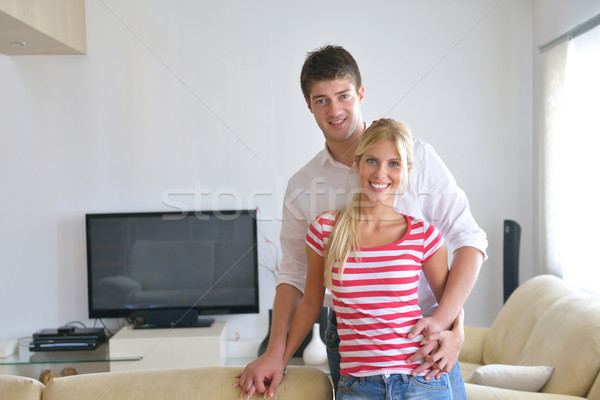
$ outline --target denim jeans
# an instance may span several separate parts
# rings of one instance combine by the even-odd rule
[[[457,360],[455,365],[452,370],[448,374],[449,382],[453,396],[453,400],[467,400],[467,397],[463,379],[462,376],[460,366],[458,360]]]
[[[325,334],[325,341],[330,374],[334,387],[334,389],[337,393],[337,388],[340,377],[340,370],[341,356],[339,352],[339,338],[337,330],[337,322],[334,310],[329,308],[329,314],[327,328]]]
[[[334,311],[330,308],[327,329],[325,335],[325,340],[327,352],[330,374],[336,393],[338,388],[338,382],[340,379],[340,370],[341,356],[339,352],[339,337],[337,331],[337,322]],[[460,367],[457,361],[452,370],[447,374],[448,378],[448,385],[451,389],[452,397],[453,400],[467,400],[467,397],[461,373]]]
[[[338,390],[336,396],[336,400],[372,399],[407,400],[447,400],[452,399],[447,375],[442,376],[439,380],[433,379],[426,381],[423,376],[411,377],[413,376],[402,374],[378,375],[364,377],[356,377],[344,375],[340,377],[338,384]]]

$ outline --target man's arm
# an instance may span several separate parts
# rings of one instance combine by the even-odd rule
[[[304,295],[295,313],[288,335],[284,357],[284,364],[287,364],[317,320],[322,309],[325,290],[325,286],[323,281],[324,269],[324,257],[313,249],[307,244],[308,262],[308,268],[305,291]],[[275,394],[274,390],[269,393]]]
[[[411,335],[417,336],[420,332],[426,335],[423,346],[406,361],[410,363],[425,358],[424,362],[413,371],[413,375],[417,375],[428,368],[433,367],[425,378],[438,377],[444,372],[449,372],[454,367],[464,340],[464,319],[462,310],[454,321],[451,331],[448,331],[449,327],[433,326],[428,318],[422,318],[411,331]],[[463,247],[455,251],[444,294],[448,291],[449,298],[453,298],[463,305],[473,288],[483,261],[483,254],[479,250],[472,247]],[[434,363],[442,367],[435,369]],[[437,342],[439,340],[439,349]]]
[[[302,218],[303,212],[294,200],[298,198],[297,190],[294,186],[292,178],[288,184],[283,207],[283,217],[280,241],[282,253],[282,261],[277,279],[278,284],[274,301],[269,342],[265,353],[257,359],[246,366],[243,372],[238,376],[239,380],[234,386],[242,388],[242,397],[249,397],[256,393],[274,393],[283,377],[283,360],[287,339],[287,335],[296,310],[303,295],[306,276],[306,245],[304,240],[308,226],[308,221]]]
[[[302,298],[302,294],[299,290],[292,286],[287,284],[282,284],[277,286],[272,316],[271,327],[267,349],[264,354],[246,366],[243,372],[238,376],[239,380],[233,387],[242,387],[242,397],[249,398],[255,393],[266,393],[264,392],[274,393],[283,377],[284,357],[288,332],[294,315],[299,303]]]
[[[455,179],[430,144],[415,138],[415,165],[409,177],[410,183],[417,194],[421,211],[425,220],[438,228],[449,246],[454,249],[452,264],[446,286],[450,298],[454,297],[463,306],[476,282],[485,254],[487,243],[485,232],[479,228],[470,211],[469,202],[463,190],[458,187]],[[452,331],[448,331],[444,328],[431,326],[423,334],[430,335],[436,332],[444,332],[439,337],[443,356],[447,360],[442,372],[449,372],[456,362],[457,354],[464,341],[462,318],[458,318],[453,324]],[[421,348],[416,355],[416,360],[426,356],[431,352],[439,355],[440,349],[436,351],[437,343],[429,343]],[[417,373],[431,366],[426,360],[422,368],[416,368]],[[425,318],[420,326],[429,321]]]
[[[483,253],[479,250],[473,247],[461,247],[454,252],[452,264],[444,292],[444,297],[448,296],[451,299],[453,299],[463,306],[471,292],[477,280],[484,257]]]
[[[419,354],[415,354],[408,359],[407,362],[414,362],[423,357],[424,362],[412,371],[413,376],[419,374],[429,367],[431,369],[424,379],[428,380],[435,376],[437,380],[445,373],[451,371],[458,360],[459,353],[464,342],[464,310],[462,310],[454,322],[451,330],[441,330],[426,336],[421,343],[423,347],[419,350]]]
[[[287,284],[282,284],[277,286],[272,316],[270,337],[266,352],[277,356],[282,359],[285,349],[287,339],[286,338],[296,310],[303,296],[303,294],[296,288]]]

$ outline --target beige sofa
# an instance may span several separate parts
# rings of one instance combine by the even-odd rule
[[[481,366],[493,364],[520,366],[554,366],[554,371],[539,393],[511,390],[485,385],[465,384],[469,400],[516,400],[529,399],[560,400],[577,399],[600,400],[600,298],[576,290],[554,276],[544,275],[533,278],[519,286],[504,305],[491,328],[465,328],[466,339],[459,358],[464,378],[468,377]],[[240,391],[231,387],[242,367],[207,367],[188,369],[103,373],[89,374],[53,379],[46,387],[34,379],[11,376],[0,376],[0,399],[39,400],[59,400],[100,399],[105,400],[168,399],[187,400],[214,399],[218,400],[239,399]],[[322,371],[308,367],[292,367],[277,392],[276,399],[333,399],[331,381]]]
[[[484,384],[466,384],[468,397],[473,400],[534,399],[560,400],[577,399],[600,400],[600,297],[585,293],[571,287],[555,276],[540,275],[520,285],[508,299],[490,328],[465,328],[465,343],[459,357],[462,372],[465,380],[480,366],[494,364],[518,366],[543,366],[554,367],[554,371],[539,393],[503,389],[484,385],[495,379],[495,385],[504,385],[503,376],[494,373],[483,376]],[[518,379],[508,378],[507,386],[514,385]],[[511,367],[502,367],[510,372]]]
[[[240,389],[234,389],[235,376],[244,368],[224,366],[225,367],[213,367],[98,373],[86,374],[52,379],[46,386],[36,380],[24,377],[0,375],[0,400],[14,400],[160,400],[174,399],[179,400],[240,400]],[[329,377],[318,368],[298,367],[289,367],[289,372],[284,378],[274,398],[282,400],[333,399],[333,390]],[[263,398],[261,394],[253,398]]]

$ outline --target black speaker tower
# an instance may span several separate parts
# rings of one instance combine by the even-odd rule
[[[521,227],[517,222],[510,220],[504,220],[504,238],[503,243],[504,247],[503,252],[503,272],[504,294],[504,303],[510,295],[519,285],[519,263],[520,243]]]

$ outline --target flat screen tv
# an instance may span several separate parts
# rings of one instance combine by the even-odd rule
[[[132,213],[86,214],[86,229],[89,318],[130,318],[143,327],[199,326],[203,321],[202,316],[259,312],[257,236],[256,212],[252,210],[231,210],[225,211],[156,212]]]

